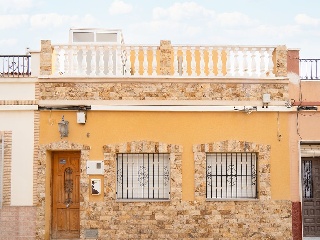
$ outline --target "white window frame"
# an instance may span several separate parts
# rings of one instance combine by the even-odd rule
[[[117,153],[117,171],[116,196],[117,200],[128,200],[165,201],[170,199],[170,154],[166,153]]]
[[[227,152],[223,153],[206,153],[206,200],[221,199],[257,199],[257,182],[258,158],[256,153],[250,152]]]

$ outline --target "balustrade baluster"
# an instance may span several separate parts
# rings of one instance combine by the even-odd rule
[[[251,67],[252,77],[256,77],[257,76],[256,61],[256,48],[251,48]]]
[[[124,57],[125,71],[125,75],[128,76],[132,75],[132,71],[131,54],[131,48],[130,46],[126,46],[125,49]]]
[[[60,51],[61,51],[59,46],[54,46],[55,60],[55,68],[54,75],[57,76],[59,75],[60,71]]]
[[[119,76],[123,75],[124,68],[123,70],[124,65],[122,61],[122,45],[117,45],[116,50],[116,74],[114,75]]]
[[[155,76],[157,75],[157,57],[156,59],[157,55],[157,47],[152,47],[153,54],[152,65],[152,75]]]
[[[104,74],[104,69],[105,65],[104,60],[104,48],[103,46],[99,46],[98,49],[99,57],[99,61],[98,65],[99,67],[99,71],[98,75],[101,76],[105,75]]]
[[[205,65],[204,52],[205,48],[204,47],[200,47],[199,49],[200,55],[199,66],[200,64],[200,76],[203,76],[201,77],[205,76]]]
[[[225,51],[226,51],[227,58],[226,61],[226,76],[232,76],[231,69],[231,57],[230,55],[231,47],[227,47]]]
[[[235,47],[233,51],[234,51],[234,77],[238,77],[240,76],[239,69],[239,58],[238,60],[239,54],[239,48],[237,47]]]
[[[213,54],[213,47],[209,47],[208,50],[208,76],[214,76],[214,69]]]
[[[268,48],[267,53],[268,51],[268,69],[269,77],[273,77],[276,75],[273,72],[274,65],[272,57],[272,54],[274,50],[274,48]]]
[[[134,75],[137,76],[139,75],[139,47],[134,47],[135,55],[134,70]]]
[[[65,74],[63,74],[67,76],[70,75],[70,66],[69,62],[70,64],[69,57],[69,48],[70,47],[66,46],[63,48],[65,49],[64,56],[64,68]]]
[[[182,76],[188,76],[187,67],[188,66],[187,61],[187,47],[182,47],[183,58],[182,67]]]
[[[266,49],[267,48],[261,48],[259,52],[260,54],[260,77],[264,77],[265,75],[265,54],[264,56]]]
[[[72,49],[72,74],[74,75],[78,75],[78,51],[79,51],[77,46],[73,46]]]
[[[90,76],[96,76],[96,51],[95,46],[91,46],[90,48],[91,52],[91,69]]]
[[[217,68],[218,72],[217,76],[223,76],[222,69],[222,49],[220,46],[217,50],[217,55],[218,53],[217,59],[218,57],[217,64]]]
[[[80,71],[83,75],[87,75],[87,48],[88,47],[84,46],[82,48],[82,56],[81,71]]]
[[[248,62],[247,58],[248,56],[247,51],[248,53],[248,48],[243,48],[242,53],[243,51],[243,76],[247,77],[249,75],[248,70]]]
[[[174,56],[173,60],[174,66],[174,76],[179,76],[179,63],[178,56],[177,51],[178,53],[178,47],[174,47]]]
[[[195,51],[195,47],[191,47],[190,52],[191,50],[191,76],[195,76],[197,75],[196,70],[196,66]]]
[[[148,76],[148,58],[147,60],[148,47],[143,46],[145,47],[141,48],[143,49],[143,57],[144,55],[143,60],[143,76]]]
[[[114,63],[113,58],[113,46],[108,46],[108,71],[107,75],[110,76],[114,75],[113,74]]]

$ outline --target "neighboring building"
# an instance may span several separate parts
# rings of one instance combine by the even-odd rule
[[[292,105],[297,107],[297,111],[290,113],[289,135],[289,139],[291,167],[291,198],[293,202],[293,222],[296,227],[294,228],[299,234],[303,233],[303,237],[320,237],[320,208],[319,181],[320,173],[319,169],[320,159],[320,113],[319,115],[320,98],[319,94],[320,87],[318,67],[319,59],[301,59],[298,62],[299,56],[299,51],[292,51],[288,61],[292,61],[290,72],[290,80],[289,91]]]
[[[318,89],[317,82],[299,81],[299,50],[289,50],[284,46],[194,46],[172,45],[170,41],[161,41],[159,46],[125,44],[120,30],[89,29],[71,29],[69,44],[56,45],[47,40],[42,40],[40,54],[32,53],[32,76],[6,75],[0,79],[0,184],[2,204],[0,211],[0,239],[221,239],[302,239],[302,231],[305,236],[318,236],[317,224],[308,226],[308,201],[317,203],[312,191],[309,170],[317,167],[320,134],[316,128],[318,112],[314,110],[319,99],[306,89]]]
[[[30,74],[31,66],[29,66],[31,55],[23,56],[0,56],[0,161],[0,239],[35,239],[36,210],[37,188],[33,185],[35,177],[37,177],[37,162],[36,162],[38,150],[39,128],[38,129],[39,116],[37,99],[38,90],[37,86],[38,78]],[[37,57],[33,54],[35,62]]]

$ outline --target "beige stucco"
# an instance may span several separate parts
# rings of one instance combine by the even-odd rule
[[[307,141],[311,141],[320,143],[320,114],[319,110],[320,100],[320,95],[318,94],[320,90],[320,81],[300,81],[299,76],[293,74],[290,78],[289,93],[292,98],[292,102],[295,102],[296,104],[309,102],[313,106],[318,106],[318,111],[310,111],[302,110],[296,113],[291,113],[289,116],[289,134],[290,138],[289,142],[290,146],[291,172],[291,197],[292,201],[301,201],[300,167],[300,161],[301,161],[299,149],[300,142]]]

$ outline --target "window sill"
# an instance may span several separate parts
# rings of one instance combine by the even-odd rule
[[[230,201],[235,202],[241,201],[239,202],[250,201],[259,201],[259,199],[257,198],[216,198],[212,199],[206,199],[206,201],[211,202],[211,201],[215,202],[219,201],[224,202],[229,202],[227,201],[232,202]]]
[[[116,202],[169,202],[172,200],[168,199],[116,199]]]

